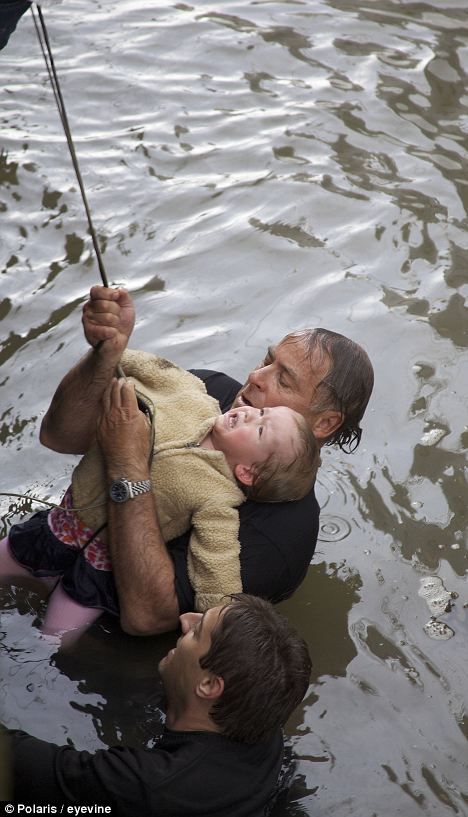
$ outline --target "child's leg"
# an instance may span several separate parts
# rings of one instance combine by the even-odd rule
[[[63,589],[60,582],[51,594],[46,613],[41,629],[43,633],[59,635],[63,633],[67,633],[67,644],[79,637],[83,631],[87,629],[104,611],[98,608],[92,608],[82,605],[71,598]]]
[[[12,582],[16,579],[26,579],[39,582],[45,587],[49,589],[55,585],[57,581],[57,577],[34,577],[28,569],[19,564],[11,554],[8,542],[8,536],[0,541],[0,583]]]

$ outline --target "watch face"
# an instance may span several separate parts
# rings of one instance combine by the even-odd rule
[[[122,479],[111,484],[110,491],[110,496],[114,502],[120,503],[124,502],[129,499],[130,494],[129,489],[127,485]]]

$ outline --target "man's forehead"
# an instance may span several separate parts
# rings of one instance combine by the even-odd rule
[[[326,351],[319,344],[311,342],[312,340],[310,333],[305,331],[301,331],[289,334],[282,338],[279,343],[271,347],[276,355],[286,353],[290,364],[296,364],[301,367],[305,364],[312,369],[327,367],[331,361]]]
[[[284,336],[277,344],[273,344],[273,348],[276,350],[287,347],[289,349],[293,350],[297,350],[298,354],[305,354],[308,350],[309,346],[304,335],[295,333]]]
[[[273,355],[285,369],[291,373],[297,391],[306,396],[311,388],[314,392],[318,386],[329,374],[333,366],[332,360],[325,349],[318,344],[311,343],[310,333],[306,332],[302,333],[298,332],[287,336],[280,341]]]

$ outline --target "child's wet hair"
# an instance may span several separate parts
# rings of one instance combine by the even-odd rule
[[[296,413],[295,420],[298,429],[299,449],[293,452],[291,460],[285,463],[276,453],[271,454],[265,462],[254,465],[255,477],[252,485],[241,485],[242,489],[248,498],[260,502],[281,502],[302,499],[313,487],[320,462],[320,448],[306,421],[302,416]]]

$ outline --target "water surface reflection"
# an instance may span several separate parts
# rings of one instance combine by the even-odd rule
[[[316,556],[302,588],[282,608],[307,637],[315,659],[309,696],[288,725],[290,748],[298,763],[287,815],[468,815],[467,756],[467,513],[466,509],[467,295],[468,17],[464,0],[416,3],[391,0],[310,0],[306,3],[228,1],[216,8],[208,4],[107,3],[90,9],[83,0],[51,8],[48,19],[85,181],[110,278],[128,285],[138,308],[135,344],[190,366],[224,369],[241,379],[269,344],[291,329],[311,325],[331,327],[364,343],[376,366],[376,387],[359,452],[350,457],[326,450],[318,486],[323,521]],[[57,381],[84,348],[79,322],[81,305],[98,277],[81,204],[30,21],[26,18],[2,57],[0,188],[0,431],[3,489],[59,498],[76,460],[38,448],[38,426]],[[1,698],[5,720],[43,737],[91,749],[121,741],[146,746],[160,726],[161,691],[153,669],[171,639],[129,639],[107,620],[93,629],[75,651],[63,655],[35,629],[45,603],[29,590],[2,591],[3,675]],[[419,592],[422,578],[437,575],[454,598],[452,607],[439,617],[455,634],[442,642],[425,634],[430,612]],[[1,498],[5,526],[32,502]]]

